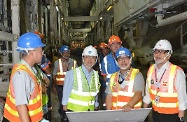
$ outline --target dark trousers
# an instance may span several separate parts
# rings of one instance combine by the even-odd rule
[[[56,88],[59,102],[59,110],[58,110],[61,115],[63,110],[62,108],[62,104],[63,90],[63,85],[57,85]]]
[[[61,122],[69,122],[69,120],[66,114],[66,111],[63,111],[63,116],[62,114]],[[73,112],[71,110],[67,110],[69,112]]]
[[[107,107],[102,105],[105,103],[106,99],[106,93],[105,92],[106,86],[103,86],[101,85],[99,93],[99,102],[100,108],[101,110],[105,110],[106,108]]]
[[[48,113],[43,117],[46,118],[47,120],[51,120],[51,106],[52,108],[51,101],[51,95],[52,81],[52,77],[51,76],[47,76],[50,81],[50,84],[48,88],[47,87],[48,100],[48,104],[47,102],[48,106]],[[50,108],[50,109],[49,110],[49,108]]]
[[[162,114],[155,111],[153,111],[152,114],[153,122],[180,122],[179,117],[178,119],[178,114]]]

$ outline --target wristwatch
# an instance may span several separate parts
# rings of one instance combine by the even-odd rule
[[[184,122],[184,117],[179,117],[179,120],[182,122]]]

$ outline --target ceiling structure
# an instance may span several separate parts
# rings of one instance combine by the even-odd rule
[[[99,2],[96,0],[54,0],[54,2],[60,6],[57,7],[60,7],[62,11],[64,9],[63,8],[61,5],[62,5],[66,4],[67,8],[65,11],[67,10],[69,12],[65,12],[64,17],[63,15],[63,20],[66,24],[69,34],[70,40],[84,41],[85,37],[87,36],[90,31],[91,33],[93,26],[97,23],[92,23],[99,20],[101,16],[103,20],[109,17],[113,14],[113,7],[108,10],[107,9],[102,11],[99,15],[100,16],[91,16],[90,13],[93,8],[93,6],[96,6],[96,2]],[[42,0],[48,5],[50,5],[50,0]],[[108,0],[106,3],[106,6],[111,3],[109,2],[112,0]],[[60,4],[57,3],[62,3]]]
[[[90,11],[93,5],[95,0],[68,0],[69,4],[69,10],[70,8],[69,15],[72,16],[89,16],[90,15]]]
[[[95,0],[68,0],[69,8],[68,17],[71,17],[74,19],[71,19],[69,18],[68,23],[69,21],[68,28],[70,32],[70,36],[72,40],[76,39],[77,40],[81,40],[85,38],[86,35],[87,37],[87,31],[88,33],[91,29],[90,28],[90,21],[88,21],[86,17],[89,17],[90,16],[90,12],[94,4]],[[77,18],[76,20],[75,18],[76,16]],[[80,21],[75,21],[78,20]]]

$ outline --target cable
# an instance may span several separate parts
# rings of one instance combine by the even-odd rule
[[[150,22],[146,16],[142,13],[140,13],[140,17],[143,16],[144,18],[148,23],[151,27],[159,28],[155,25],[154,25],[151,23]]]

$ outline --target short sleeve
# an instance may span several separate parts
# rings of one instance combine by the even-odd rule
[[[35,86],[34,82],[27,72],[23,71],[17,71],[14,75],[12,79],[14,91],[15,100],[16,104],[16,106],[26,104],[28,104],[31,95],[34,90],[34,86]]]
[[[134,91],[136,92],[137,91],[141,91],[142,93],[142,97],[144,94],[145,82],[143,76],[141,72],[137,73],[137,74],[135,78],[134,85]]]

